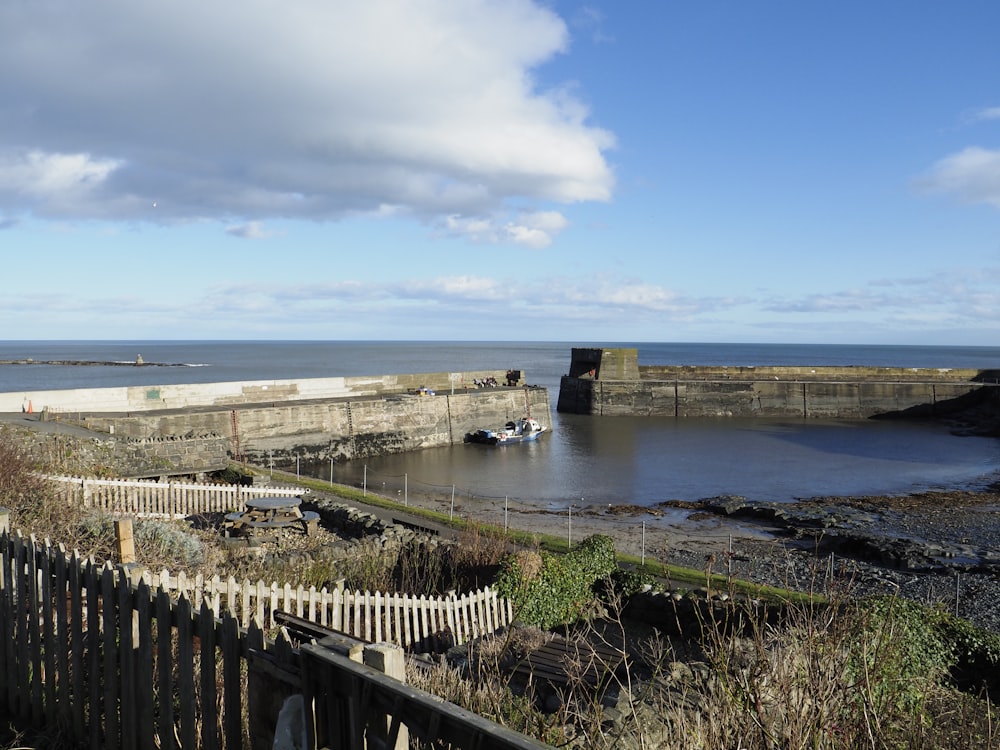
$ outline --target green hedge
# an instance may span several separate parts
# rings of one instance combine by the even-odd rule
[[[610,536],[596,535],[586,539],[576,548],[565,554],[555,554],[546,552],[512,555],[506,558],[495,582],[499,594],[513,600],[516,618],[521,622],[543,628],[549,628],[574,622],[591,610],[595,599],[594,586],[617,570],[614,542]]]

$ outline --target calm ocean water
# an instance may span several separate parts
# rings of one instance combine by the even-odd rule
[[[458,493],[462,498],[506,498],[559,508],[572,504],[629,503],[648,506],[667,499],[694,499],[722,494],[739,494],[755,499],[782,500],[831,494],[898,493],[927,489],[978,486],[994,480],[1000,467],[1000,440],[953,436],[937,425],[857,421],[593,418],[554,412],[560,378],[569,368],[572,346],[635,346],[642,364],[733,365],[866,365],[989,369],[1000,367],[1000,347],[925,347],[584,342],[209,342],[205,341],[47,342],[0,342],[0,360],[86,360],[159,363],[170,367],[55,366],[39,365],[0,366],[0,392],[50,389],[520,368],[531,382],[550,388],[555,431],[536,443],[499,449],[462,445],[331,466],[336,480],[359,484],[366,476],[369,487],[404,492]]]

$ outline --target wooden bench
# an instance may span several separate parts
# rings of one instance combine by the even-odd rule
[[[578,679],[592,686],[599,686],[618,671],[624,663],[625,655],[622,651],[605,645],[595,645],[587,641],[558,638],[529,653],[513,670],[518,673],[555,684],[563,685]]]

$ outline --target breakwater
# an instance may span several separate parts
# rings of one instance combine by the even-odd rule
[[[813,367],[639,366],[637,349],[573,349],[570,373],[561,379],[557,407],[560,412],[607,416],[742,417],[865,418],[901,414],[929,416],[968,406],[979,398],[997,398],[1000,371],[943,368],[841,367]]]
[[[217,434],[230,437],[233,458],[264,466],[286,467],[298,465],[303,468],[327,465],[330,460],[344,460],[444,446],[463,442],[466,434],[484,426],[501,424],[530,412],[546,426],[551,426],[548,390],[534,387],[500,387],[423,395],[400,394],[361,398],[276,401],[227,407],[207,407],[110,415],[83,415],[80,422],[91,429],[129,438]]]
[[[228,444],[230,458],[260,465],[314,471],[337,461],[444,446],[463,442],[467,433],[530,415],[549,429],[552,425],[548,389],[526,385],[523,371],[452,372],[231,383],[187,384],[0,394],[0,411],[15,412],[29,406],[33,420],[72,423],[116,441],[149,441],[177,446],[186,441],[205,441],[207,437],[220,437]],[[498,384],[490,387],[476,387],[483,382]]]

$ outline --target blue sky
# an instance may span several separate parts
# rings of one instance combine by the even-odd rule
[[[170,2],[36,0],[0,4],[0,247],[7,284],[0,300],[2,339],[366,339],[773,342],[999,345],[1000,324],[1000,5],[993,0],[763,1],[361,0],[177,0]]]

